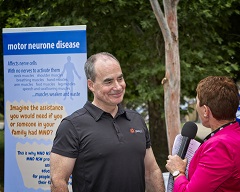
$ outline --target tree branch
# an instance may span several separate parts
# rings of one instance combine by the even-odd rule
[[[171,37],[171,33],[165,17],[164,16],[164,15],[159,4],[158,0],[150,0],[151,5],[154,13],[161,29],[165,42],[169,42],[171,45],[172,40]]]

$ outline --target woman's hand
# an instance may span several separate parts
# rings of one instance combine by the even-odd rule
[[[183,161],[178,155],[169,155],[168,158],[166,166],[165,166],[167,169],[171,174],[175,171],[181,171],[179,172],[184,174],[186,169],[187,164],[187,160],[186,157]]]

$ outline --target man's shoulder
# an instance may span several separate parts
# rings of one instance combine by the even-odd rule
[[[125,109],[125,111],[128,117],[130,118],[135,117],[142,118],[141,114],[138,112],[134,110],[130,109]]]
[[[73,113],[63,119],[70,120],[74,120],[74,119],[83,117],[84,119],[84,117],[87,113],[87,110],[85,108],[81,108],[77,110],[73,112]]]
[[[141,115],[136,111],[131,109],[125,108],[127,109],[123,109],[128,113],[135,114],[137,115]]]

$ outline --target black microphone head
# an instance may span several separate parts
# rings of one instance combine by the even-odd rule
[[[194,139],[197,133],[198,128],[196,124],[194,122],[190,121],[189,121],[187,122],[186,122],[183,126],[181,133],[181,135],[187,137],[191,139]]]

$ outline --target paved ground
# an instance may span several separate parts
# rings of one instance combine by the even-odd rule
[[[204,127],[201,123],[196,123],[198,127],[198,130],[197,135],[200,139],[204,139],[211,131],[211,129],[209,128]]]
[[[169,172],[164,172],[163,175],[165,187],[165,188],[167,192],[167,187],[169,175]]]

